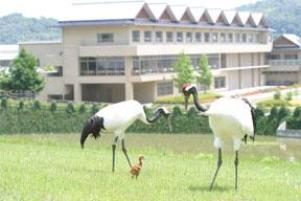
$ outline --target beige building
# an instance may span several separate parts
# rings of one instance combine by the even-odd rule
[[[273,43],[273,48],[272,52],[269,56],[269,62],[272,68],[267,69],[265,73],[266,79],[266,85],[280,85],[301,84],[301,38],[295,35],[289,34],[285,34],[278,37]]]
[[[175,62],[178,54],[183,52],[191,57],[195,70],[198,71],[198,60],[202,54],[207,54],[210,66],[213,70],[214,78],[212,88],[216,90],[227,90],[254,87],[262,85],[265,81],[262,71],[266,70],[269,66],[265,59],[265,54],[271,51],[272,47],[270,31],[262,14],[178,6],[172,6],[164,4],[150,4],[138,2],[129,2],[125,3],[108,3],[80,4],[73,6],[68,19],[63,19],[58,23],[62,30],[62,43],[43,43],[22,44],[20,45],[38,56],[41,66],[51,65],[63,70],[61,72],[47,77],[47,88],[40,94],[41,99],[67,99],[77,101],[92,101],[115,102],[127,99],[136,99],[142,102],[150,102],[160,97],[177,94],[178,90],[174,86],[173,79],[175,75],[172,66]]]

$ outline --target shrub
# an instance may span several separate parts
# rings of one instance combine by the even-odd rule
[[[70,114],[75,112],[75,109],[72,103],[68,103],[65,110],[66,112],[66,113]]]
[[[285,100],[290,101],[292,100],[293,94],[292,92],[290,92],[286,93],[286,95]]]
[[[278,90],[277,90],[274,95],[274,97],[273,95],[274,100],[280,100],[281,98],[281,92]]]
[[[36,111],[37,110],[41,110],[41,103],[37,100],[35,101],[34,101],[32,106],[32,110]]]
[[[85,104],[81,104],[79,108],[79,112],[81,113],[85,113],[86,112],[86,108]]]
[[[288,102],[288,101],[280,99],[281,100],[276,100],[272,99],[270,100],[263,101],[259,103],[258,102],[258,106],[265,107],[287,107],[292,105]]]
[[[98,112],[99,111],[99,107],[95,104],[93,104],[91,108],[91,113],[94,114]]]
[[[57,110],[57,104],[54,102],[52,102],[49,109],[51,112],[56,112]]]
[[[18,105],[17,111],[18,110],[19,111],[23,111],[24,110],[24,106],[25,106],[23,101],[20,101]]]
[[[1,109],[3,110],[7,110],[8,108],[8,102],[7,98],[3,98],[1,101]]]

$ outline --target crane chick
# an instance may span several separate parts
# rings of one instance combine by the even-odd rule
[[[136,179],[137,179],[142,168],[143,163],[144,159],[144,156],[140,156],[139,159],[139,163],[133,166],[132,167],[130,173],[132,174],[132,178],[136,177]]]

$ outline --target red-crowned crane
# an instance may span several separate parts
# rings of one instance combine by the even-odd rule
[[[166,108],[162,107],[157,109],[152,117],[147,117],[145,113],[144,108],[140,103],[134,100],[130,100],[114,104],[105,107],[100,110],[88,120],[83,129],[81,135],[80,142],[83,149],[85,141],[90,134],[96,139],[96,138],[100,137],[100,132],[102,131],[114,134],[112,149],[113,154],[112,159],[112,170],[114,173],[115,167],[115,151],[118,140],[121,140],[122,150],[125,156],[130,167],[132,167],[127,151],[124,138],[124,134],[128,127],[133,124],[136,120],[140,120],[146,124],[151,124],[155,122],[162,116],[167,119],[170,113]]]
[[[196,86],[190,84],[186,84],[182,86],[182,91],[185,97],[185,109],[187,109],[187,106],[190,95],[194,96],[193,97],[194,103],[197,109],[204,115],[209,116],[209,124],[213,132],[214,136],[214,145],[218,150],[218,156],[217,167],[210,185],[210,190],[212,190],[214,183],[220,168],[222,164],[222,152],[223,142],[226,140],[232,140],[235,152],[235,189],[237,189],[237,179],[238,169],[237,171],[239,161],[238,156],[238,152],[243,138],[246,142],[248,135],[254,142],[255,138],[255,130],[256,126],[255,117],[255,110],[249,102],[248,100],[244,99],[225,98],[221,98],[213,102],[208,109],[200,104],[197,90]]]

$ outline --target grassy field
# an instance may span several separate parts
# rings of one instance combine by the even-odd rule
[[[208,200],[221,201],[245,201],[276,200],[301,201],[301,141],[287,140],[279,140],[267,137],[259,137],[255,144],[250,143],[242,146],[240,154],[239,181],[239,191],[234,191],[234,168],[233,161],[234,157],[231,146],[226,146],[224,153],[224,163],[221,169],[214,191],[209,191],[208,187],[216,164],[216,152],[212,145],[212,135],[142,135],[127,134],[126,138],[130,156],[135,164],[139,154],[143,154],[145,158],[145,165],[138,180],[132,179],[129,173],[129,168],[121,151],[117,150],[116,174],[111,174],[111,146],[112,136],[106,135],[97,141],[89,138],[84,151],[79,147],[79,135],[21,135],[0,136],[0,200],[10,201],[29,200],[45,201],[56,200],[61,201],[90,200],[131,201],[152,200],[157,201],[161,200],[172,201]]]

